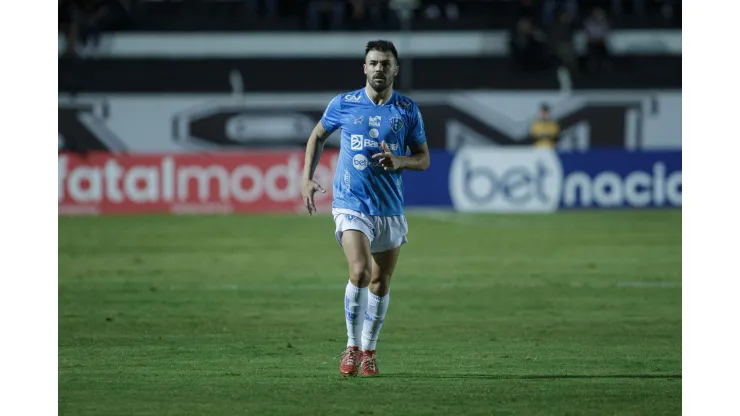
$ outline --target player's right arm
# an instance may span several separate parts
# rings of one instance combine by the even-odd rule
[[[302,180],[302,193],[303,201],[310,215],[316,211],[314,200],[314,195],[317,191],[326,192],[324,188],[313,180],[314,173],[319,163],[326,139],[339,127],[340,105],[341,101],[338,95],[329,104],[322,118],[314,128],[307,142]]]

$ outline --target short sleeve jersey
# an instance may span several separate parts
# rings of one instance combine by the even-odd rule
[[[321,120],[323,127],[330,133],[341,128],[341,139],[340,152],[333,187],[333,208],[349,209],[373,216],[396,216],[403,215],[403,184],[401,171],[385,171],[371,155],[382,152],[381,143],[385,142],[392,153],[402,156],[408,154],[409,148],[426,143],[426,137],[422,115],[417,105],[410,99],[394,91],[389,100],[380,106],[372,102],[364,89],[337,95],[329,104]]]

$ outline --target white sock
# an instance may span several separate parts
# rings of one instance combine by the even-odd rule
[[[365,320],[362,333],[362,350],[375,350],[379,334],[386,315],[390,299],[390,294],[380,297],[370,292],[368,302],[367,311],[365,315]]]
[[[344,302],[345,317],[347,329],[348,339],[347,346],[352,346],[359,347],[361,343],[361,338],[365,312],[368,302],[368,287],[360,288],[355,286],[349,281],[346,287]]]

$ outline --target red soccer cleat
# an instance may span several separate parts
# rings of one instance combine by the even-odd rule
[[[361,376],[375,376],[379,375],[376,357],[376,350],[367,350],[363,352],[362,363]]]
[[[342,358],[340,366],[340,373],[344,375],[357,376],[361,360],[361,353],[358,347],[354,347],[348,346],[342,354]]]

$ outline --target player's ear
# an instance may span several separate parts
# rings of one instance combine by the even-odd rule
[[[400,66],[396,65],[394,73],[394,76],[397,76],[399,71],[399,67]]]
[[[363,71],[366,75],[367,73],[367,66],[364,62],[363,64]]]

